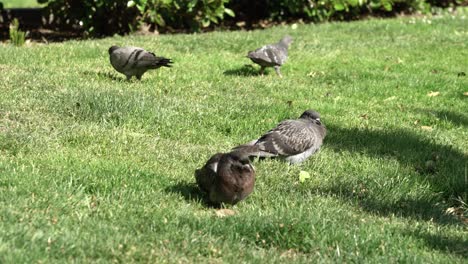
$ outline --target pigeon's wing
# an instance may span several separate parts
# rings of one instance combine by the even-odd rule
[[[139,54],[138,53],[136,58],[135,59],[134,66],[135,68],[152,69],[158,68],[162,66],[169,67],[171,67],[171,63],[172,63],[171,59],[156,56],[155,54],[151,52],[143,51],[143,52]]]
[[[111,64],[118,70],[124,70],[130,68],[135,62],[136,55],[144,51],[143,49],[136,47],[123,47],[115,50],[110,56]]]
[[[285,61],[287,57],[287,52],[286,55],[284,50],[274,45],[268,45],[263,47],[249,53],[248,57],[254,60],[258,60],[277,65],[282,65]]]
[[[295,155],[303,152],[314,146],[317,136],[314,130],[306,123],[299,120],[285,120],[276,127],[265,134],[255,143],[263,151],[283,156]]]
[[[154,55],[156,54],[143,50],[139,50],[135,55],[135,57],[133,61],[133,67],[138,68],[144,68],[144,69],[153,67],[154,66],[158,64],[159,58]]]
[[[287,59],[288,55],[288,49],[278,45],[272,45],[270,49],[272,54],[274,55],[274,60],[276,64],[281,65],[285,63]]]

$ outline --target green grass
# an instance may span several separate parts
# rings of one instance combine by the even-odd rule
[[[468,148],[468,96],[468,75],[467,23],[464,16],[447,16],[427,19],[408,18],[314,25],[299,25],[296,30],[283,26],[260,31],[218,32],[209,34],[118,37],[96,40],[66,42],[17,48],[3,44],[0,53],[0,263],[129,262],[172,263],[212,262],[289,263],[331,262],[406,263],[467,263],[468,231],[466,223]],[[290,166],[279,160],[256,161],[257,179],[253,195],[232,208],[237,215],[219,219],[195,186],[193,172],[215,152],[224,151],[257,137],[285,118],[295,118],[308,108],[318,109],[329,132],[321,151],[300,166]],[[107,48],[113,44],[140,46],[174,59],[174,67],[146,73],[141,82],[128,82],[109,66]],[[275,42],[286,33],[294,37],[289,60],[282,70],[284,78],[279,79],[271,68],[265,77],[256,75],[257,71],[247,67],[246,52],[262,44]],[[444,213],[451,207],[462,208],[462,217]],[[301,169],[312,175],[305,183],[298,183]],[[427,169],[425,163],[437,156],[434,173]],[[433,97],[427,96],[431,91],[441,93]]]
[[[0,1],[1,2],[3,2],[4,6],[4,8],[31,8],[40,7],[44,5],[38,3],[37,0],[2,0],[4,1]]]

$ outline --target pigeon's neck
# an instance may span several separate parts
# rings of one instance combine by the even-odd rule
[[[277,43],[277,47],[282,48],[286,50],[288,49],[289,45],[286,43],[282,41],[280,41]]]

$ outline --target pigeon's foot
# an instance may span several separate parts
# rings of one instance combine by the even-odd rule
[[[261,76],[264,76],[264,72],[265,68],[263,67],[261,67],[260,72],[259,72]]]
[[[280,67],[278,66],[276,66],[274,67],[275,71],[280,78],[282,78],[283,77],[280,71]]]

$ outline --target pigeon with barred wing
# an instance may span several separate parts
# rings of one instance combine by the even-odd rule
[[[166,67],[171,67],[172,60],[162,57],[157,57],[154,53],[150,52],[138,47],[125,47],[111,46],[108,51],[110,56],[110,61],[115,70],[125,75],[128,81],[132,76],[136,76],[137,80],[141,80],[142,75],[147,71],[153,69],[157,69],[163,66]]]
[[[249,51],[247,57],[251,59],[255,63],[261,66],[260,73],[262,75],[266,67],[274,67],[277,74],[281,77],[280,67],[285,63],[288,57],[288,49],[289,45],[293,42],[292,36],[285,36],[277,43],[264,46],[253,51]]]
[[[266,133],[258,139],[234,148],[236,150],[242,150],[247,153],[251,157],[281,157],[285,159],[291,164],[300,163],[319,150],[326,135],[326,128],[321,122],[319,113],[313,110],[307,110],[301,115],[299,119],[293,120],[286,120],[281,122],[274,128]]]

